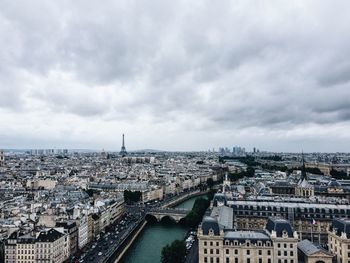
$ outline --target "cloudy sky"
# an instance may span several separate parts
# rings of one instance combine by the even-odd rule
[[[127,0],[123,1],[51,0],[0,0],[0,148],[73,148],[119,150],[121,134],[126,133],[127,149],[204,150],[215,147],[240,145],[250,149],[255,146],[265,151],[350,151],[350,1],[201,1]]]

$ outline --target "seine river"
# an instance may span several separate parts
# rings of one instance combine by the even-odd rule
[[[149,222],[145,227],[138,237],[126,253],[123,258],[122,263],[159,263],[161,258],[161,251],[164,246],[168,244],[177,239],[183,239],[189,229],[176,223],[168,223],[170,222],[162,223],[153,223]],[[181,208],[192,209],[194,203],[196,199],[203,196],[198,196],[187,200],[180,204],[175,207]]]

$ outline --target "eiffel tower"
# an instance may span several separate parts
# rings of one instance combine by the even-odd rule
[[[122,145],[120,153],[120,155],[125,156],[127,155],[127,153],[125,145],[124,134],[122,136]]]

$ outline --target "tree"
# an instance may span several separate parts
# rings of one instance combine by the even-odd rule
[[[191,211],[187,214],[186,219],[186,224],[191,227],[197,227],[198,225],[201,221],[205,212],[210,205],[210,201],[204,198],[197,198],[195,201],[195,202]]]
[[[175,240],[169,245],[165,245],[167,246],[163,247],[161,255],[161,262],[164,263],[181,263],[185,262],[186,249],[185,242],[180,240]]]
[[[124,193],[124,200],[127,204],[136,203],[134,202],[139,202],[141,200],[142,194],[140,191],[133,191],[125,190]]]
[[[207,182],[207,184],[210,189],[214,186],[214,182],[212,178],[208,178],[206,182]]]
[[[333,168],[330,172],[330,176],[331,174],[332,178],[339,179],[349,179],[346,172],[342,171],[338,171],[334,169]]]

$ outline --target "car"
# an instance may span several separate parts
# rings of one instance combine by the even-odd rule
[[[99,251],[98,256],[101,256],[102,254],[102,252],[100,252]]]

